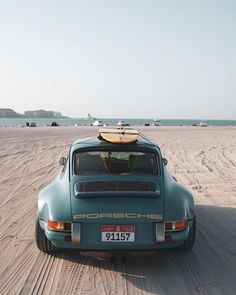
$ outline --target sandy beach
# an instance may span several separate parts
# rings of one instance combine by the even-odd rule
[[[37,193],[54,178],[61,168],[58,162],[61,156],[66,156],[69,145],[76,139],[97,134],[97,128],[90,127],[0,128],[0,266],[0,294],[134,294],[221,294],[230,295],[236,294],[236,127],[161,127],[139,127],[141,131],[160,146],[164,157],[168,158],[168,169],[177,179],[193,193],[196,205],[197,235],[196,242],[192,252],[184,253],[177,251],[160,251],[155,256],[147,257],[132,257],[125,263],[119,263],[113,264],[108,261],[92,258],[80,257],[77,252],[61,252],[54,256],[45,255],[37,249],[34,239],[34,227],[36,215]]]

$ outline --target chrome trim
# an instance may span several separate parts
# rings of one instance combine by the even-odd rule
[[[156,241],[157,243],[164,242],[165,240],[165,227],[164,223],[155,223],[155,227]]]
[[[70,222],[59,221],[55,220],[51,220],[51,221],[55,221],[58,222],[63,225],[63,229],[61,229],[61,228],[57,230],[57,229],[52,228],[49,226],[48,225],[48,221],[49,221],[48,219],[46,223],[45,221],[45,224],[48,230],[56,232],[70,233],[71,231],[72,230],[68,230],[64,229],[64,224],[66,223],[70,223],[72,226],[72,223]]]
[[[182,221],[184,221],[184,218],[183,220],[167,221],[164,223],[164,228],[165,232],[176,232],[186,230],[188,227],[188,222],[190,221],[186,220],[187,222],[186,227],[182,229],[177,229],[165,230],[165,224],[168,223],[174,223]]]
[[[81,239],[81,224],[79,223],[72,223],[72,242],[76,243],[80,243]]]
[[[40,227],[44,230],[47,228],[47,223],[43,220],[39,219],[39,223]]]
[[[171,232],[177,232],[182,231],[187,229],[187,227],[183,229],[181,229],[167,230],[164,231],[168,233]]]

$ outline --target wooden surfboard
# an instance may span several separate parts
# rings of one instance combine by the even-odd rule
[[[135,142],[138,138],[139,134],[137,130],[131,129],[127,129],[119,128],[115,129],[103,128],[99,130],[99,133],[100,135],[103,139],[113,143],[121,143],[123,144]]]

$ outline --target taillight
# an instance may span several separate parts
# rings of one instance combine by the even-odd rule
[[[65,222],[64,225],[64,230],[69,231],[71,231],[71,223],[69,223]]]
[[[166,222],[165,225],[165,231],[172,231],[172,222]]]
[[[180,220],[182,221],[177,221],[165,222],[165,231],[180,231],[186,229],[187,225],[187,220]]]
[[[181,220],[183,221],[179,221],[175,222],[175,230],[182,230],[186,229],[187,225],[187,220]]]
[[[67,231],[65,232],[71,231],[71,223],[67,222],[63,222],[52,220],[48,220],[47,223],[47,225],[50,230],[57,231]]]

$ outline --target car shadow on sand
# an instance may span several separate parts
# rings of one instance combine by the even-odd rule
[[[165,250],[157,251],[153,256],[147,256],[129,257],[126,262],[122,262],[118,261],[113,263],[108,259],[104,259],[80,256],[79,251],[58,252],[57,257],[73,265],[74,272],[78,272],[78,280],[73,283],[78,284],[82,295],[88,292],[95,292],[109,294],[124,294],[144,292],[159,294],[235,294],[236,288],[236,277],[235,273],[236,265],[236,208],[229,208],[213,206],[203,206],[198,205],[196,208],[197,232],[195,244],[193,250],[189,252],[182,252],[178,250]],[[63,275],[69,277],[71,267]],[[83,283],[81,286],[81,277],[83,277]]]

